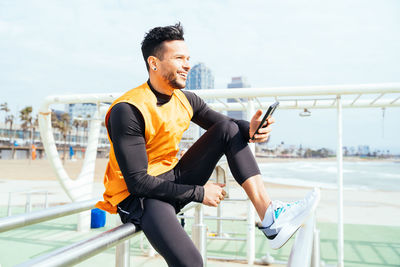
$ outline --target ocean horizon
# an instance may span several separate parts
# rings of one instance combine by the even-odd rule
[[[264,181],[273,183],[312,187],[317,186],[323,188],[337,188],[337,161],[321,161],[295,160],[297,161],[279,162],[273,162],[259,163],[259,167]],[[400,191],[400,162],[396,161],[343,161],[343,183],[344,189],[359,190],[371,190],[394,191]]]

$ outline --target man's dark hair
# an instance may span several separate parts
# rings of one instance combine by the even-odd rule
[[[144,59],[146,64],[147,70],[149,70],[149,65],[146,59],[150,56],[154,56],[162,60],[162,56],[163,42],[166,41],[180,40],[184,40],[184,33],[182,25],[181,26],[180,22],[174,25],[162,27],[157,27],[152,29],[147,33],[145,35],[141,48]]]

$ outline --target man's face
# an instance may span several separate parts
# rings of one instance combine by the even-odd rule
[[[186,83],[187,75],[190,69],[189,60],[190,58],[188,49],[184,41],[180,40],[175,40],[173,41],[167,41],[163,43],[163,47],[162,51],[163,55],[160,60],[158,65],[159,73],[164,81],[173,89],[182,89],[186,87]]]

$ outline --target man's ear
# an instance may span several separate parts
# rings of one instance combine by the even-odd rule
[[[158,70],[157,69],[158,58],[157,58],[154,56],[149,56],[147,59],[147,61],[149,65],[150,69],[154,70]]]

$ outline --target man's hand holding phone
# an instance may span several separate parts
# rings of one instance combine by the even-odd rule
[[[279,102],[277,102],[272,105],[269,108],[263,118],[262,115],[262,111],[263,110],[259,109],[252,118],[250,122],[250,127],[249,132],[250,138],[249,142],[252,143],[264,142],[268,140],[270,132],[272,131],[270,125],[275,122],[274,118],[271,117],[273,113],[279,104]]]

